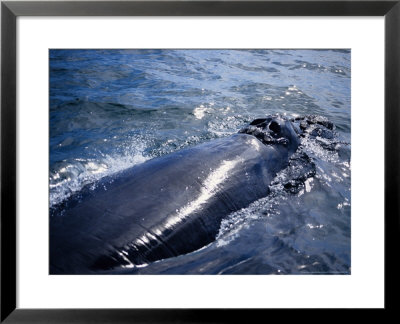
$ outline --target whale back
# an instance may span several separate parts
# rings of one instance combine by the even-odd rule
[[[252,202],[267,195],[269,191],[268,187],[275,174],[287,165],[289,154],[288,143],[280,145],[266,145],[254,136],[242,133],[212,141],[151,160],[100,181],[94,190],[85,190],[64,205],[62,214],[56,212],[50,218],[50,273],[90,273],[121,267],[132,267],[194,251],[215,240],[222,219],[232,212],[248,206]]]

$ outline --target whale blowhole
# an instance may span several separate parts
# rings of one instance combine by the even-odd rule
[[[270,130],[277,134],[279,134],[281,130],[281,128],[279,124],[275,121],[273,121],[275,120],[271,121],[268,127]]]

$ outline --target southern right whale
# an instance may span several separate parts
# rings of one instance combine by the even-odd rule
[[[292,121],[281,116],[270,116],[257,119],[230,137],[214,140],[151,160],[123,171],[114,176],[105,178],[98,182],[95,189],[86,188],[53,210],[50,217],[50,274],[71,274],[98,273],[102,271],[123,267],[133,267],[194,251],[214,241],[219,229],[222,219],[231,213],[247,206],[256,200],[268,195],[270,183],[277,173],[288,165],[289,158],[297,149],[300,143],[299,133],[304,129],[293,125]]]

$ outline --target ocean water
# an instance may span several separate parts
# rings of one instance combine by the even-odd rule
[[[350,274],[351,268],[351,56],[350,50],[49,50],[50,81],[50,150],[49,173],[50,210],[64,202],[84,187],[133,166],[169,153],[215,139],[230,136],[255,119],[271,114],[280,114],[290,118],[312,115],[324,116],[335,125],[334,139],[303,138],[301,148],[315,166],[315,174],[304,180],[296,190],[287,190],[280,180],[291,171],[284,169],[271,184],[271,193],[241,210],[228,215],[223,221],[214,242],[194,252],[131,269],[122,269],[120,273],[135,274]]]

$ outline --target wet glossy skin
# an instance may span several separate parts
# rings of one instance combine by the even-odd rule
[[[151,160],[120,173],[112,179],[108,178],[101,181],[96,189],[81,193],[79,201],[71,199],[63,213],[50,216],[50,273],[88,273],[111,269],[122,266],[131,267],[190,252],[200,248],[215,240],[222,219],[230,213],[247,206],[252,202],[267,195],[269,185],[276,173],[286,166],[289,158],[297,148],[299,142],[290,122],[279,118],[268,118],[254,123],[250,130],[222,139],[212,141]],[[264,132],[270,144],[262,144],[258,130]],[[258,134],[257,138],[252,135],[254,131]]]

